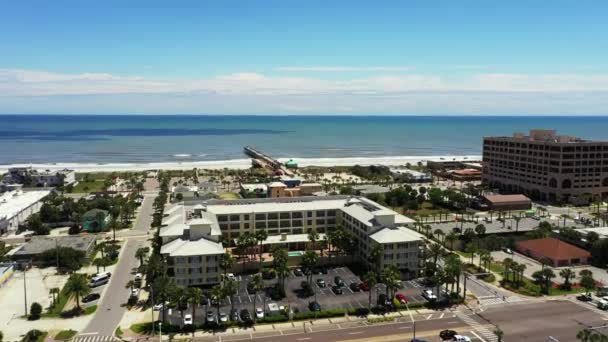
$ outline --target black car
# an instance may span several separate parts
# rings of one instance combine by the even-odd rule
[[[458,333],[456,331],[452,330],[444,330],[440,332],[439,336],[441,340],[453,340],[456,335],[458,335]]]
[[[210,304],[209,299],[205,297],[204,296],[201,300],[201,305],[206,306]]]
[[[280,300],[284,297],[279,289],[275,288],[276,287],[272,287],[267,289],[267,293],[269,297],[273,300]]]
[[[335,284],[340,287],[341,287],[345,286],[345,282],[344,281],[340,276],[336,276],[334,279]]]
[[[256,289],[254,288],[253,283],[248,283],[247,286],[247,292],[250,294],[254,294],[256,293]]]
[[[313,273],[317,275],[324,275],[328,274],[328,269],[325,267],[320,266],[318,267],[313,268]]]
[[[321,288],[327,287],[326,286],[326,282],[322,279],[316,279],[316,284]]]
[[[379,306],[389,306],[392,304],[391,302],[386,295],[387,294],[381,294],[377,296],[379,297],[378,298],[377,303]]]
[[[321,311],[321,307],[319,303],[317,302],[311,302],[310,301],[309,306],[310,311]]]
[[[240,319],[239,314],[237,309],[232,309],[230,315],[230,319],[235,322],[238,322]]]
[[[352,291],[355,292],[359,292],[360,290],[360,285],[358,283],[354,282],[352,282],[349,286]]]
[[[274,279],[276,276],[275,272],[271,270],[266,270],[262,272],[262,278],[267,280]]]
[[[341,287],[336,285],[332,287],[332,291],[337,295],[342,295],[343,293],[343,291]]]
[[[82,298],[82,302],[85,303],[91,302],[96,300],[100,298],[100,294],[96,293],[91,293]]]
[[[589,294],[582,294],[576,297],[579,301],[587,302],[592,301],[592,296]]]
[[[245,322],[246,323],[251,323],[252,321],[252,317],[250,313],[247,309],[242,309],[240,312],[240,317],[241,321]]]
[[[293,271],[294,275],[300,277],[298,276],[303,276],[304,274],[300,268],[298,268]]]

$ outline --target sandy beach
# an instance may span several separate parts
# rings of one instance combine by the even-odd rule
[[[97,163],[61,163],[0,165],[0,173],[5,173],[10,167],[26,167],[30,166],[36,169],[55,171],[53,170],[71,169],[81,173],[90,172],[134,171],[153,170],[168,170],[191,169],[195,168],[204,169],[221,169],[225,168],[234,169],[248,169],[251,165],[251,159],[235,159],[231,160],[209,161],[166,162],[150,163],[109,163],[105,164]],[[313,166],[321,166],[325,167],[338,166],[370,165],[402,166],[407,163],[414,164],[420,162],[445,160],[472,161],[481,159],[480,155],[466,155],[464,156],[396,156],[374,157],[348,158],[294,158],[300,167]],[[284,162],[288,159],[279,159],[280,161]]]

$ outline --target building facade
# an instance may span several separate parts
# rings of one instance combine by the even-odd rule
[[[569,136],[560,136],[553,130],[531,130],[529,136],[517,133],[510,137],[484,137],[483,142],[483,182],[490,187],[508,193],[523,193],[534,199],[555,202],[562,202],[583,203],[592,200],[608,198],[608,142],[591,141]]]
[[[185,202],[168,210],[160,234],[163,241],[161,252],[166,258],[178,285],[207,285],[219,281],[218,258],[225,251],[222,242],[232,246],[244,232],[253,233],[258,230],[265,230],[269,236],[262,244],[265,251],[270,251],[272,246],[279,244],[290,250],[304,250],[308,239],[307,234],[309,230],[317,231],[321,238],[330,231],[341,227],[352,234],[356,241],[355,256],[362,262],[374,267],[392,264],[400,269],[404,278],[414,277],[417,273],[424,241],[422,236],[408,227],[414,221],[363,197],[337,196],[320,197],[274,198],[223,201],[219,200]],[[193,221],[204,220],[208,226],[205,230],[207,234],[197,234],[194,240],[192,232]],[[379,260],[370,260],[370,253],[376,244],[381,245],[385,254]]]
[[[20,225],[24,223],[31,215],[39,212],[42,205],[42,199],[51,192],[46,190],[24,191],[19,190],[17,191],[9,191],[0,195],[0,234],[16,231]]]

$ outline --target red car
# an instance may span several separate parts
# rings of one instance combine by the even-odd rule
[[[370,290],[369,285],[365,282],[363,282],[359,284],[359,286],[360,290],[364,291],[368,291]]]
[[[402,304],[407,304],[408,302],[407,298],[402,294],[401,293],[397,293],[395,296],[396,299]]]

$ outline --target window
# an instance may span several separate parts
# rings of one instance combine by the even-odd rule
[[[239,215],[230,215],[230,221],[239,221],[240,219]]]
[[[325,211],[316,211],[316,216],[319,217],[325,217],[326,215],[325,216]]]
[[[239,230],[240,228],[240,224],[238,223],[231,223],[230,225],[230,229],[233,230]]]
[[[290,217],[290,213],[288,212],[283,212],[285,213],[281,213],[280,216],[281,219],[289,219]]]
[[[307,211],[307,217],[311,218],[312,216],[313,218],[313,213],[309,211],[308,213]]]
[[[292,214],[292,218],[296,219],[301,218],[303,217],[302,212],[293,212]]]
[[[249,215],[247,214],[244,215],[244,220],[249,220]]]
[[[278,214],[276,213],[269,213],[268,215],[268,219],[271,220],[276,220],[278,218]]]
[[[283,220],[281,221],[280,222],[280,227],[283,228],[291,227],[291,224],[289,220]]]
[[[218,215],[217,218],[218,222],[223,222],[228,221],[228,216],[226,215]]]
[[[262,221],[258,221],[257,223],[256,221],[255,228],[258,229],[263,229],[267,227],[266,222]]]
[[[255,217],[256,220],[265,220],[266,218],[266,214],[256,214]]]
[[[268,228],[277,228],[278,226],[278,222],[276,221],[269,221],[268,224]]]
[[[327,212],[327,215],[330,216],[336,216],[336,212],[335,210],[331,210]]]
[[[325,219],[321,218],[317,218],[316,220],[316,224],[318,225],[325,224]]]
[[[302,225],[302,220],[293,220],[292,223],[294,224],[291,224],[295,227],[301,227]]]

